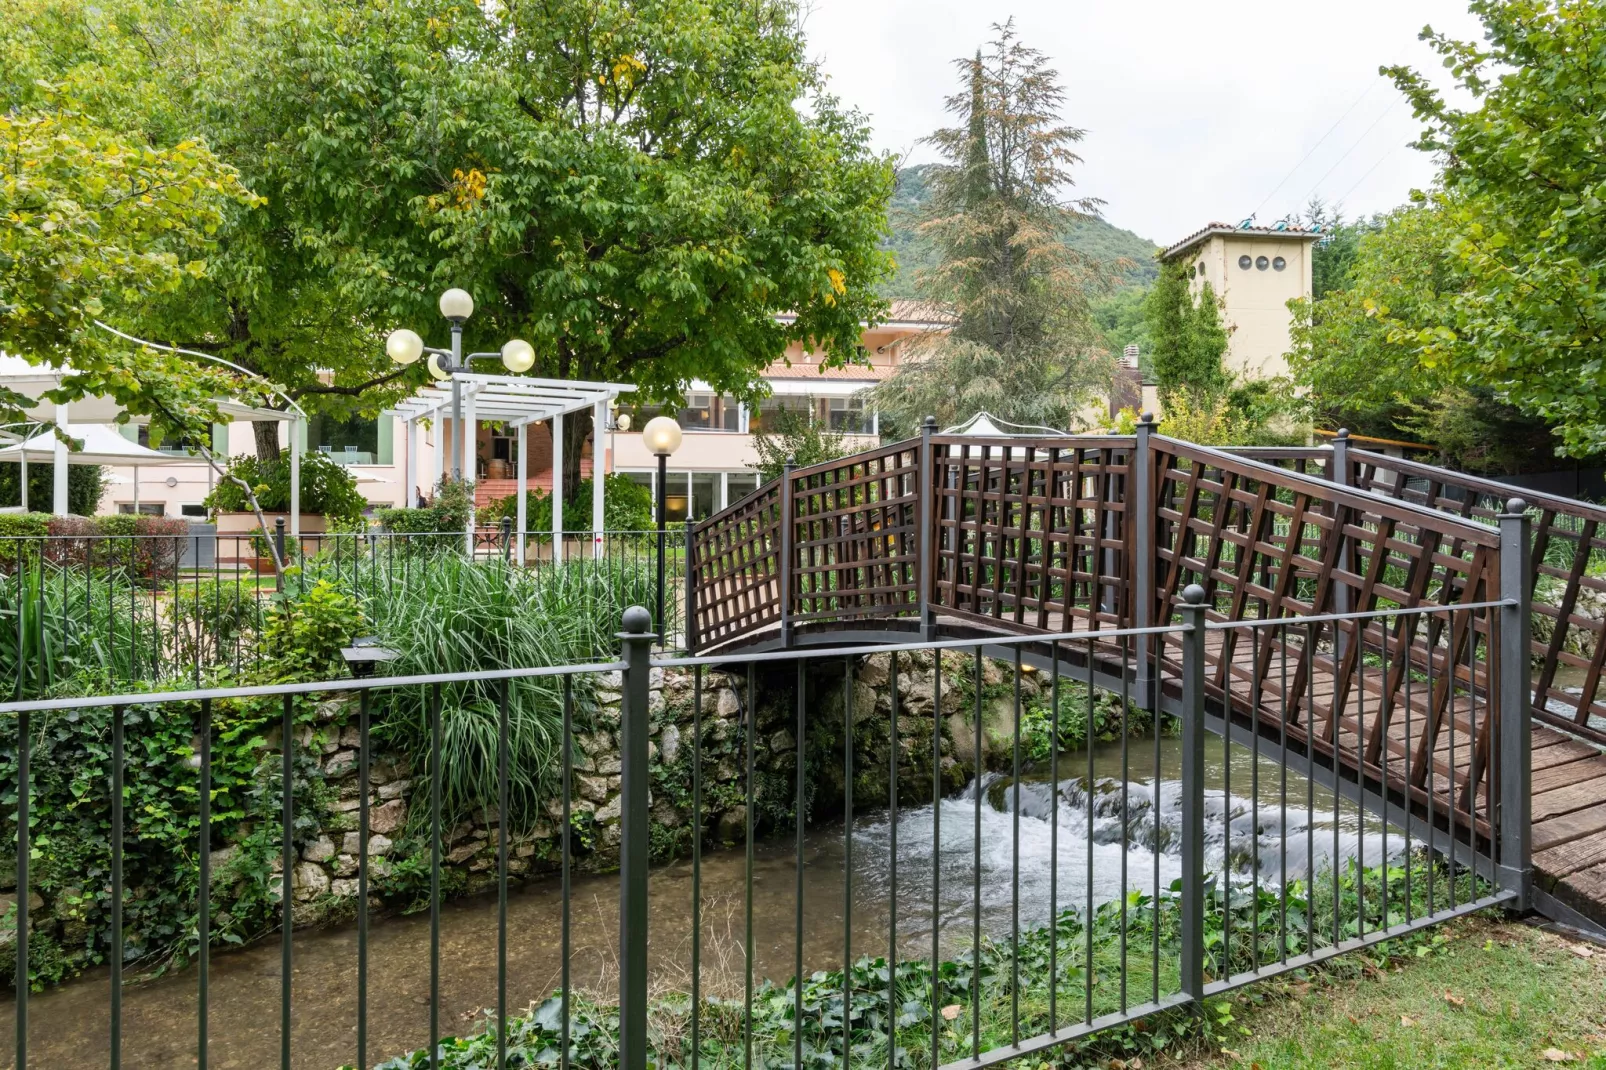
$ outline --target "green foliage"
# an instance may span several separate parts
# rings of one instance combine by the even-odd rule
[[[1151,342],[1147,365],[1158,386],[1161,401],[1168,415],[1178,403],[1194,409],[1207,407],[1229,387],[1230,379],[1221,361],[1227,349],[1227,335],[1220,322],[1218,299],[1207,282],[1197,297],[1191,292],[1191,263],[1174,260],[1162,265],[1157,281],[1144,300],[1144,316]]]
[[[82,516],[91,516],[97,512],[104,488],[104,470],[101,466],[70,464],[68,468],[68,512]],[[54,474],[53,465],[34,463],[28,467],[28,502],[30,509],[37,510],[52,508]],[[21,506],[21,466],[0,462],[0,506]]]
[[[1459,41],[1427,28],[1423,34],[1473,106],[1455,106],[1423,76],[1403,66],[1386,69],[1427,127],[1416,146],[1445,160],[1439,187],[1424,198],[1443,218],[1446,252],[1465,284],[1446,292],[1437,316],[1412,324],[1408,338],[1425,364],[1469,389],[1494,388],[1503,400],[1556,425],[1566,454],[1584,456],[1606,451],[1606,339],[1599,329],[1606,300],[1606,202],[1598,194],[1606,180],[1606,77],[1606,10],[1595,0],[1471,0],[1470,9],[1482,22],[1481,41]]]
[[[649,489],[625,476],[615,473],[604,478],[604,526],[607,531],[640,532],[654,528],[652,496]],[[593,479],[589,477],[579,484],[572,499],[566,500],[564,513],[565,531],[590,532],[594,488]],[[552,504],[549,495],[539,487],[526,490],[526,530],[535,533],[552,531]],[[517,494],[494,500],[482,515],[488,520],[517,517]]]
[[[889,234],[883,246],[895,256],[898,271],[879,285],[884,297],[908,297],[918,293],[916,279],[935,266],[939,256],[930,236],[921,231],[919,224],[931,195],[931,172],[941,165],[924,164],[900,168],[896,174],[896,187],[889,206]],[[1153,255],[1156,244],[1094,215],[1078,215],[1064,222],[1057,234],[1064,244],[1090,260],[1105,265],[1124,282],[1116,295],[1135,290],[1140,296],[1158,272]]]
[[[288,512],[290,508],[290,485],[291,467],[289,451],[285,449],[276,461],[263,462],[255,455],[245,454],[234,457],[226,470],[227,478],[220,479],[204,503],[213,514],[249,512],[251,504],[244,488],[233,480],[240,480],[251,486],[264,512]],[[315,451],[302,455],[300,470],[300,502],[303,513],[320,514],[333,519],[352,519],[360,517],[368,502],[358,491],[353,476],[330,457]]]
[[[852,450],[842,435],[825,430],[805,411],[789,408],[781,408],[767,415],[762,426],[753,437],[753,445],[759,461],[752,466],[760,473],[761,484],[780,478],[784,465],[790,461],[798,466],[807,466],[846,457]]]
[[[1162,995],[1178,990],[1180,891],[1175,885],[1157,898],[1135,891],[1097,907],[1089,921],[1074,909],[1060,912],[1053,925],[1023,930],[1017,940],[982,938],[978,964],[967,951],[932,967],[928,959],[861,958],[846,969],[822,970],[784,984],[763,980],[753,991],[751,1033],[754,1066],[791,1066],[794,1042],[801,1038],[805,1066],[921,1066],[934,1038],[943,1063],[969,1058],[973,1034],[987,1053],[1050,1029],[1050,987],[1058,988],[1062,1025],[1066,993],[1080,993],[1091,970],[1094,1016],[1121,1010],[1122,947],[1147,948],[1157,933],[1161,950],[1157,983]],[[1314,943],[1307,949],[1304,923],[1307,910],[1334,915],[1330,882],[1321,881],[1315,895],[1299,881],[1289,885],[1287,940],[1283,940],[1278,892],[1235,888],[1230,900],[1213,877],[1206,886],[1205,932],[1207,976],[1246,971],[1331,944],[1332,928],[1317,925]],[[1165,1057],[1190,1038],[1220,1044],[1244,1036],[1229,998],[1211,998],[1196,1007],[1173,1008],[1065,1045],[1054,1055],[1055,1065],[1092,1068]],[[745,1000],[706,996],[699,1006],[701,1051],[688,1048],[691,999],[679,991],[657,996],[650,1012],[656,1065],[675,1068],[696,1065],[725,1070],[745,1065],[747,1021]],[[1403,921],[1408,898],[1421,913],[1428,861],[1408,864],[1416,883],[1406,896],[1406,865],[1360,871],[1351,866],[1339,875],[1339,939]],[[588,996],[571,994],[569,1064],[581,1070],[602,1070],[618,1062],[618,1009]],[[505,1026],[509,1065],[556,1066],[563,1025],[561,992]],[[495,1064],[498,1023],[488,1019],[480,1033],[443,1039],[437,1055],[440,1070],[473,1070]],[[1147,951],[1126,959],[1128,989],[1141,994],[1151,986]],[[432,1065],[430,1051],[421,1049],[383,1063],[377,1070],[419,1070]],[[1389,885],[1391,908],[1385,919],[1378,905],[1384,883]],[[1462,879],[1462,892],[1474,891],[1470,879]],[[1355,892],[1366,887],[1364,908]]]
[[[652,603],[653,575],[645,564],[576,560],[561,569],[519,570],[496,562],[474,563],[454,555],[431,560],[406,583],[394,588],[377,587],[364,602],[381,643],[402,655],[389,667],[393,673],[470,673],[491,669],[569,664],[612,654],[623,609]],[[442,686],[442,798],[449,814],[459,815],[497,802],[496,760],[500,684],[475,682]],[[559,678],[523,678],[508,683],[511,782],[508,821],[523,831],[540,818],[557,776],[563,687]],[[415,688],[394,694],[379,736],[412,759],[416,783],[427,784],[431,743],[428,695]],[[588,679],[582,677],[575,686],[576,721],[584,724],[595,704]]]
[[[1145,300],[1149,291],[1147,286],[1125,286],[1093,303],[1092,310],[1093,318],[1103,336],[1102,344],[1109,353],[1119,357],[1127,345],[1138,345],[1140,349],[1140,367],[1147,368],[1152,343],[1145,311]]]
[[[295,590],[275,599],[266,617],[262,632],[264,656],[261,671],[264,679],[272,682],[323,680],[340,675],[344,666],[339,650],[364,632],[365,620],[361,605],[353,595],[337,589],[329,579],[318,578],[309,585],[302,585],[300,575],[293,574],[286,577]]]

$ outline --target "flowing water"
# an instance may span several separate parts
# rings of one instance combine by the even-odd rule
[[[940,891],[936,909],[944,957],[970,946],[974,888],[980,885],[983,928],[993,936],[1010,933],[1017,902],[1022,929],[1045,924],[1055,909],[1084,909],[1090,881],[1095,904],[1116,897],[1122,888],[1165,890],[1180,873],[1179,745],[1174,739],[1160,742],[1158,769],[1152,740],[1135,740],[1124,758],[1119,745],[1094,750],[1090,823],[1086,752],[1061,756],[1059,792],[1041,771],[1015,785],[993,773],[942,804],[901,809],[896,825],[897,871],[891,863],[892,826],[885,811],[864,812],[853,824],[852,948],[844,948],[846,843],[842,823],[808,830],[802,850],[802,950],[806,971],[840,965],[845,955],[884,955],[889,945],[890,890],[896,877],[899,954],[930,954],[934,854]],[[1404,844],[1347,803],[1335,815],[1332,794],[1288,772],[1285,814],[1282,768],[1237,747],[1228,760],[1214,739],[1207,762],[1207,862],[1242,885],[1257,872],[1263,886],[1275,886],[1285,865],[1292,880],[1325,868],[1333,857],[1376,860]],[[293,1066],[324,1070],[355,1061],[357,938],[354,924],[294,934],[292,1033]],[[279,1063],[280,949],[274,941],[213,956],[209,987],[210,1067],[257,1069]],[[428,1044],[429,926],[427,914],[374,921],[369,931],[368,1054],[372,1062]],[[469,1030],[496,998],[497,899],[493,895],[452,901],[441,908],[441,1027],[444,1035]],[[29,1066],[39,1070],[108,1065],[108,976],[100,971],[30,999]],[[123,1067],[192,1067],[197,1040],[195,971],[190,969],[124,988]],[[551,993],[561,982],[561,889],[554,879],[510,890],[508,906],[508,1006],[519,1010]],[[706,853],[701,869],[703,989],[713,994],[739,995],[745,978],[745,852]],[[754,977],[783,980],[795,972],[798,873],[795,845],[790,838],[755,848],[752,903]],[[571,984],[606,997],[617,983],[617,877],[575,879],[571,910]],[[653,984],[659,991],[689,987],[692,867],[684,860],[654,870],[649,888]],[[13,1005],[0,1003],[0,1067],[15,1052]],[[1122,812],[1131,831],[1129,848],[1121,848]],[[978,820],[981,868],[975,867]]]

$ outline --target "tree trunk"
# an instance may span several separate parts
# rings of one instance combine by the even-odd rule
[[[266,463],[278,460],[281,452],[280,439],[280,421],[253,421],[252,425],[254,434],[257,457],[260,462]]]
[[[562,476],[566,502],[574,502],[582,476],[582,449],[593,428],[589,411],[566,414],[564,421],[564,460]],[[594,470],[600,470],[602,463],[601,446],[594,446]],[[583,519],[585,526],[589,527],[590,517],[589,511]],[[565,527],[571,526],[566,518]]]

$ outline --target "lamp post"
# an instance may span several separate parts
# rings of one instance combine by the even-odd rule
[[[682,430],[675,420],[667,416],[658,416],[647,422],[642,432],[643,444],[657,459],[657,500],[656,517],[657,545],[656,630],[661,643],[667,643],[664,612],[665,560],[667,488],[667,461],[682,442]]]
[[[509,372],[519,375],[533,367],[535,357],[533,346],[521,339],[511,339],[495,352],[462,353],[463,324],[473,315],[474,303],[470,294],[460,288],[450,288],[439,299],[439,310],[451,325],[451,349],[427,348],[418,333],[406,328],[395,330],[388,336],[386,344],[387,355],[398,365],[410,365],[428,353],[428,369],[433,380],[452,383],[452,415],[454,431],[460,438],[452,469],[454,479],[463,480],[464,461],[461,384],[456,376],[469,370],[472,360],[500,358]]]

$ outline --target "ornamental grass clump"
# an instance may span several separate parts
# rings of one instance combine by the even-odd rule
[[[427,582],[410,582],[366,603],[373,629],[383,645],[401,655],[389,668],[393,675],[474,673],[501,669],[549,666],[613,658],[623,609],[633,604],[651,604],[654,580],[650,568],[630,563],[579,560],[562,567],[527,571],[497,561],[478,563],[459,558],[442,558],[432,564]],[[539,816],[541,804],[553,796],[558,782],[564,681],[562,677],[443,684],[439,692],[442,740],[440,759],[442,798],[446,813],[459,816],[496,804],[500,701],[505,686],[508,709],[510,827],[527,830]],[[380,700],[388,706],[379,722],[385,742],[410,756],[418,791],[428,793],[431,753],[430,688],[407,688]],[[574,676],[574,718],[579,726],[589,722],[595,709],[594,676]]]

